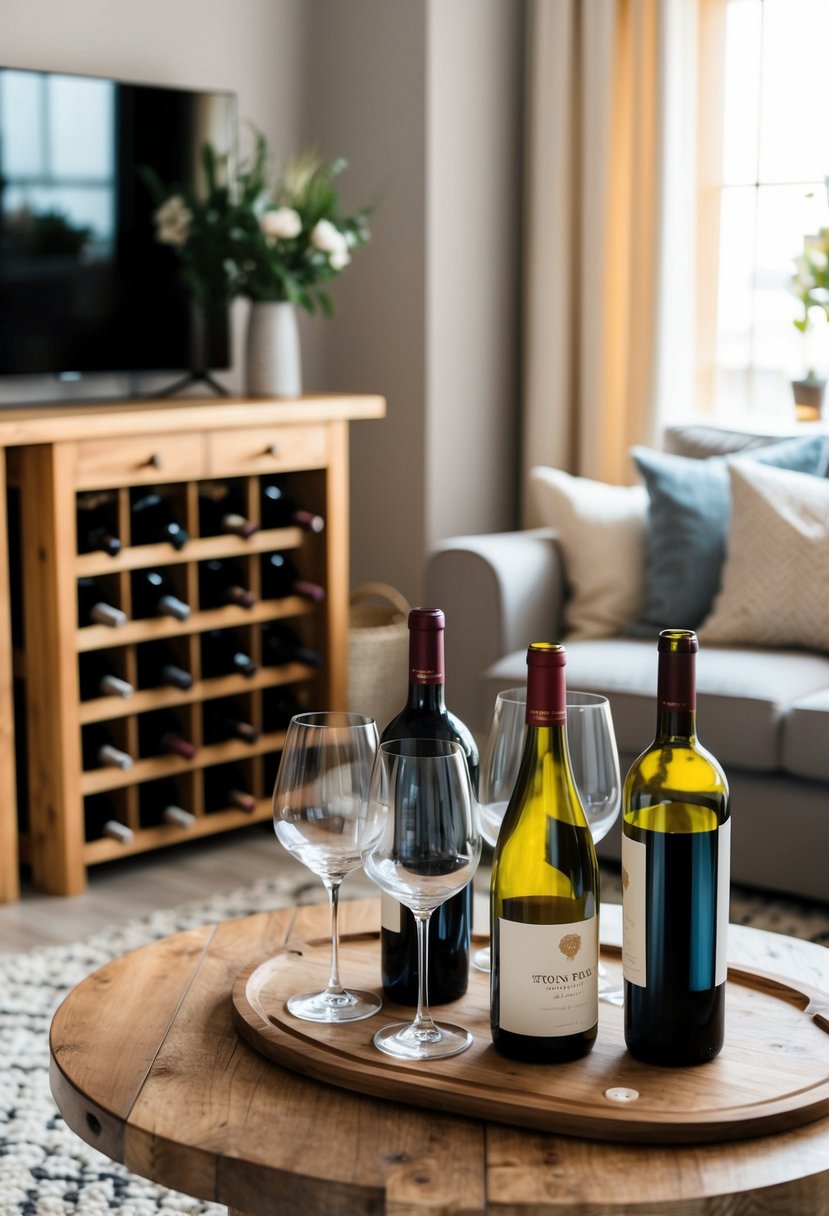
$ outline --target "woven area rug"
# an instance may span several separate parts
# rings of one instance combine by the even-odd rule
[[[0,1216],[104,1216],[115,1211],[125,1216],[224,1216],[227,1209],[158,1187],[108,1160],[69,1131],[55,1108],[48,1083],[48,1032],[52,1015],[65,994],[84,977],[118,955],[175,932],[255,912],[320,901],[323,893],[318,880],[304,881],[292,874],[171,910],[160,911],[119,928],[105,930],[79,943],[0,957]],[[735,922],[793,935],[829,946],[829,906],[763,896],[736,888],[732,894],[731,919]],[[343,888],[343,897],[358,898],[374,891],[362,874],[350,876]],[[603,898],[618,901],[618,877],[611,869],[603,869]]]

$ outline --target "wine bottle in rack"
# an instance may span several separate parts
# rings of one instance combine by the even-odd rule
[[[269,529],[293,526],[317,534],[324,530],[325,524],[324,517],[300,505],[288,494],[282,481],[277,478],[262,479],[260,507],[262,526]]]
[[[479,757],[474,738],[466,726],[446,708],[444,696],[444,613],[438,609],[416,608],[409,613],[409,690],[407,703],[382,732],[381,741],[409,738],[435,738],[460,743],[466,756],[473,788],[477,792]],[[472,915],[472,884],[436,909],[430,920],[428,992],[431,1005],[454,1001],[465,993],[468,985],[470,939]],[[418,997],[418,958],[416,926],[413,913],[385,895],[382,900],[381,963],[383,987],[387,996],[398,1004],[416,1005]]]
[[[224,559],[214,559],[199,563],[198,569],[199,579],[199,601],[201,609],[212,609],[232,605],[245,608],[251,608],[257,600],[247,587],[244,571],[239,563]]]
[[[201,653],[202,675],[208,678],[230,675],[241,675],[251,678],[258,670],[258,665],[251,657],[239,636],[231,630],[210,630],[201,635]]]
[[[508,804],[494,853],[491,881],[491,1028],[494,1046],[502,1055],[533,1063],[556,1063],[587,1055],[595,1043],[598,1021],[599,878],[594,843],[571,770],[568,747],[564,647],[550,643],[533,643],[527,653],[528,677],[524,745],[515,786]]]
[[[281,621],[271,621],[262,626],[262,647],[263,663],[267,666],[280,666],[291,663],[300,663],[316,668],[322,665],[323,657],[320,652],[305,646],[297,633],[293,628]]]
[[[130,518],[131,544],[137,545],[169,543],[178,551],[188,543],[189,535],[177,517],[170,499],[153,490],[145,491],[143,488],[133,492]]]
[[[137,570],[132,573],[131,580],[132,586],[133,616],[137,619],[159,616],[168,616],[180,621],[186,620],[190,614],[190,606],[175,594],[175,589],[168,575],[160,570]]]
[[[623,951],[625,1038],[631,1054],[645,1062],[670,1066],[695,1065],[713,1059],[722,1048],[724,1036],[727,926],[729,905],[731,823],[727,780],[718,761],[699,744],[696,733],[696,634],[686,630],[664,630],[658,638],[657,716],[655,741],[630,767],[623,790]]]
[[[193,677],[183,664],[175,650],[170,646],[161,642],[149,642],[137,648],[138,681],[141,688],[173,687],[183,691],[190,689],[193,683]]]
[[[142,827],[149,827],[162,825],[190,829],[195,825],[196,816],[184,806],[178,786],[171,780],[147,782],[139,788],[139,814]]]
[[[84,800],[85,837],[87,841],[109,838],[124,844],[130,843],[134,838],[134,831],[119,818],[118,809],[113,800],[105,794],[88,795]]]
[[[83,727],[82,738],[83,766],[86,771],[101,768],[115,768],[125,771],[132,767],[133,759],[127,752],[117,746],[112,736],[102,724],[96,723]]]
[[[274,599],[296,596],[307,599],[315,603],[322,603],[325,598],[325,590],[322,586],[301,577],[294,563],[283,553],[275,552],[261,557],[261,585],[263,598]]]
[[[139,751],[142,756],[175,755],[185,759],[192,759],[196,754],[197,750],[193,743],[189,740],[181,719],[172,711],[161,710],[145,713],[139,717]]]
[[[121,542],[118,536],[117,521],[117,503],[113,493],[91,492],[78,495],[76,506],[77,540],[77,551],[81,554],[100,551],[114,557],[121,551]]]
[[[97,580],[92,578],[80,578],[77,582],[78,614],[79,628],[97,624],[104,625],[113,628],[119,628],[127,623],[127,615],[119,608],[108,601],[106,593]]]
[[[108,696],[116,696],[127,699],[134,695],[134,686],[122,677],[105,653],[93,651],[79,654],[79,679],[81,700],[85,701]]]
[[[208,813],[231,809],[239,810],[251,815],[256,809],[256,798],[250,790],[249,782],[244,771],[240,766],[222,765],[204,770],[204,788],[205,806]]]
[[[205,744],[216,744],[234,740],[238,740],[252,745],[259,741],[260,732],[248,719],[243,708],[239,702],[232,699],[223,699],[203,703],[203,730]]]
[[[235,483],[214,482],[201,484],[199,491],[199,531],[201,536],[232,535],[248,538],[258,530],[259,525],[247,518],[243,492],[240,486]]]
[[[286,730],[292,717],[303,712],[303,708],[299,701],[294,689],[289,686],[280,685],[264,689],[262,695],[262,710],[264,730],[268,733]]]

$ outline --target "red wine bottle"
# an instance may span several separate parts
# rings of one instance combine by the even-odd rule
[[[122,610],[109,602],[105,592],[96,579],[90,578],[79,578],[77,584],[78,610],[78,626],[82,627],[99,624],[114,628],[119,628],[126,624],[128,618]]]
[[[282,482],[276,479],[266,479],[261,482],[261,500],[260,509],[263,528],[297,527],[318,534],[324,530],[325,522],[322,516],[303,507],[287,494]]]
[[[222,559],[213,559],[199,564],[199,600],[201,609],[212,609],[230,605],[251,608],[257,599],[245,585],[246,580],[242,568],[238,563]]]
[[[261,576],[262,594],[264,598],[273,599],[298,596],[320,604],[325,598],[325,591],[322,586],[302,578],[293,562],[283,553],[271,553],[263,556],[261,560]]]
[[[175,590],[168,576],[160,570],[136,570],[132,575],[133,616],[137,619],[158,616],[169,616],[180,621],[186,620],[190,614],[190,607],[175,594]]]
[[[201,636],[202,673],[204,677],[217,677],[236,674],[251,677],[257,672],[258,666],[247,651],[237,634],[229,630],[209,630]]]
[[[181,721],[175,713],[164,710],[147,713],[139,717],[139,751],[142,756],[174,755],[191,760],[196,754],[197,749],[187,737]]]
[[[80,554],[99,551],[115,556],[121,551],[121,543],[117,533],[117,508],[113,494],[95,492],[78,496],[76,513],[77,531],[77,550]]]
[[[176,517],[175,512],[169,498],[154,491],[146,491],[139,489],[133,492],[131,506],[131,544],[136,545],[169,543],[177,550],[183,549],[189,539],[189,535]]]
[[[183,805],[178,786],[170,779],[146,783],[140,787],[139,798],[139,809],[140,821],[143,827],[148,827],[164,825],[187,829],[192,828],[196,821],[196,816]]]
[[[630,1054],[645,1062],[673,1067],[706,1063],[720,1052],[724,1038],[726,959],[730,871],[730,811],[727,779],[716,759],[699,744],[696,733],[696,634],[686,630],[664,630],[658,637],[657,731],[654,742],[630,767],[623,790],[623,951],[625,1038]]]
[[[130,843],[134,838],[134,832],[118,817],[118,810],[112,799],[104,794],[89,795],[84,800],[85,837],[87,841],[109,838],[124,844]]]
[[[262,641],[263,663],[268,666],[280,666],[292,663],[301,663],[316,668],[322,666],[323,658],[321,653],[303,645],[299,635],[289,626],[283,622],[273,621],[264,625],[262,631]]]
[[[203,483],[199,492],[199,531],[201,536],[236,535],[247,539],[258,530],[259,525],[247,518],[245,511],[244,497],[241,487],[235,483]]]
[[[466,755],[473,790],[477,791],[479,757],[474,738],[465,725],[446,708],[444,697],[444,615],[439,609],[417,608],[410,611],[409,692],[406,706],[382,731],[381,742],[410,738],[432,738],[458,742]],[[437,909],[430,918],[428,991],[430,1004],[448,1003],[460,997],[467,991],[472,913],[472,883]],[[416,926],[413,913],[385,895],[382,902],[381,964],[384,993],[395,1003],[416,1006],[418,994],[418,958]]]
[[[154,642],[145,644],[138,649],[138,680],[140,688],[154,688],[168,686],[187,691],[193,684],[192,676],[181,663],[175,650],[165,643]]]
[[[85,701],[107,696],[116,696],[127,699],[133,696],[134,686],[123,678],[108,658],[102,652],[87,652],[79,655],[79,679],[81,699]]]
[[[247,814],[252,814],[256,809],[256,798],[249,790],[244,771],[239,766],[229,765],[221,765],[204,771],[205,805],[208,813],[232,809],[240,810]]]
[[[110,734],[102,724],[97,723],[84,727],[82,739],[83,745],[83,766],[85,770],[111,767],[126,771],[132,767],[133,759],[129,754],[118,747]]]
[[[293,689],[287,686],[274,686],[263,691],[262,700],[262,709],[264,729],[268,733],[286,730],[292,717],[304,711]]]
[[[203,707],[203,727],[205,744],[215,744],[233,740],[239,740],[252,745],[260,739],[260,731],[249,722],[239,702],[227,698],[205,703]]]

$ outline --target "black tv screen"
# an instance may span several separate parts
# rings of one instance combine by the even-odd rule
[[[174,250],[155,241],[154,202],[140,170],[150,165],[168,185],[195,181],[202,147],[208,140],[219,153],[235,153],[236,112],[234,94],[125,83],[105,79],[1,68],[0,73],[0,376],[220,368],[230,365],[227,323],[212,332],[208,349],[196,349],[192,303]]]

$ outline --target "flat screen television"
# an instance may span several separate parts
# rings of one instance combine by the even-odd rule
[[[209,140],[218,151],[235,155],[236,111],[234,94],[137,84],[83,76],[0,68],[0,376],[219,369],[230,365],[227,319],[212,331],[206,350],[194,327],[192,303],[174,250],[155,241],[154,203],[140,169],[150,165],[170,186],[195,180],[202,145]]]

